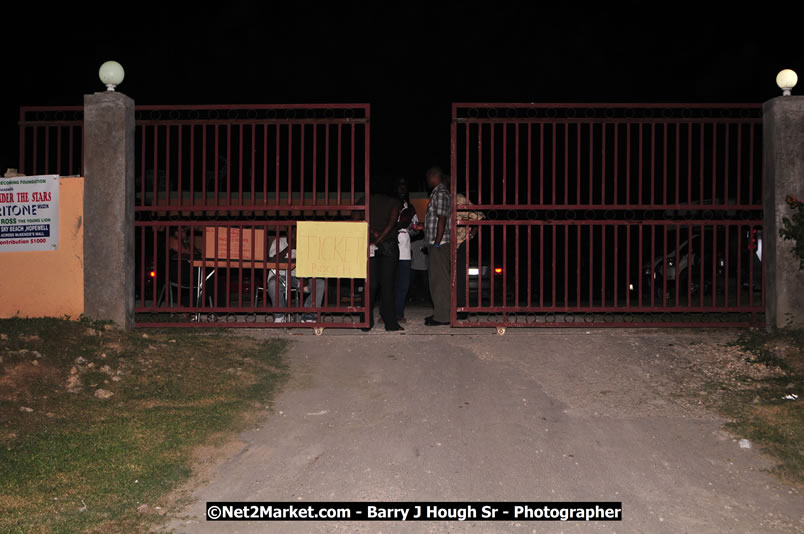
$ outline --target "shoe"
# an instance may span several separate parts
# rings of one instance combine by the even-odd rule
[[[316,321],[315,315],[311,314],[303,314],[301,322],[304,323],[315,323]]]
[[[286,321],[286,317],[283,315],[279,315],[281,316],[274,316],[274,323],[285,323]]]
[[[395,327],[390,327],[386,326],[385,330],[388,332],[402,331],[406,330],[403,327],[397,324]]]
[[[427,326],[441,326],[450,325],[450,323],[448,322],[442,322],[434,320],[432,316],[425,319],[425,323],[423,323]]]

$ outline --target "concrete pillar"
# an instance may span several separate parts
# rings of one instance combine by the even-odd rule
[[[84,96],[84,169],[85,181],[84,204],[84,296],[85,315],[94,319],[111,320],[121,328],[133,327],[134,309],[135,252],[134,247],[134,180],[135,176],[134,159],[135,111],[133,100],[120,92],[106,91]]]
[[[790,217],[793,213],[785,201],[788,194],[804,199],[804,96],[776,97],[766,102],[763,108],[763,140],[764,148],[763,207],[764,211],[763,260],[765,269],[766,323],[769,328],[804,325],[804,271],[799,271],[799,259],[791,252],[792,242],[783,240],[779,235],[782,217]]]

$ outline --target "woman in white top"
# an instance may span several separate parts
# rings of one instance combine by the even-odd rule
[[[404,312],[410,281],[411,258],[412,254],[410,232],[418,222],[414,206],[410,203],[406,180],[401,179],[398,184],[397,189],[402,205],[399,216],[398,232],[399,260],[396,273],[396,314],[398,322],[406,322]]]
[[[290,271],[290,285],[288,285],[288,270],[279,270],[279,283],[274,279],[277,275],[276,269],[271,269],[268,274],[267,290],[274,305],[280,308],[287,308],[287,297],[290,290],[299,289],[301,284],[297,277],[295,267]],[[306,278],[304,282],[303,290],[304,298],[303,307],[308,308],[312,307],[313,295],[315,298],[315,308],[321,308],[326,285],[324,278]],[[284,236],[272,241],[269,251],[269,257],[273,258],[279,256],[280,261],[287,261],[289,254],[292,261],[296,259],[296,226],[291,226],[290,231],[294,247],[288,252],[288,239]],[[307,323],[316,321],[316,315],[312,313],[306,313],[302,315],[301,322]],[[285,322],[286,318],[285,313],[277,312],[274,316],[274,322]],[[280,292],[277,294],[277,287]]]

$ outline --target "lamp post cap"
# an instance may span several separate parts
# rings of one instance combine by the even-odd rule
[[[798,79],[796,72],[791,69],[783,69],[777,74],[776,79],[777,86],[783,91],[783,95],[787,96],[791,94],[791,89],[796,86]]]
[[[123,80],[125,76],[125,72],[121,64],[116,61],[111,60],[103,63],[99,70],[99,77],[102,83],[106,86],[108,91],[114,91],[117,85],[119,85]]]

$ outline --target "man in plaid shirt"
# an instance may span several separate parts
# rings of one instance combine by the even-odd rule
[[[428,185],[432,190],[429,201],[425,221],[425,240],[428,246],[429,265],[428,270],[430,290],[434,310],[433,314],[425,319],[425,324],[429,326],[447,325],[450,321],[450,308],[451,304],[450,293],[451,282],[450,271],[450,250],[449,246],[450,234],[451,199],[448,187],[448,177],[439,167],[433,167],[427,171],[426,177]]]

